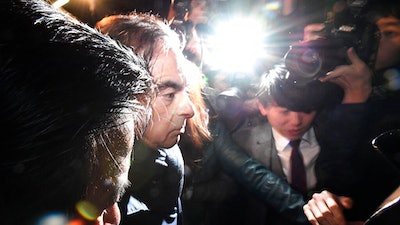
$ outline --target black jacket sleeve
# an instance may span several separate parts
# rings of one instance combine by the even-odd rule
[[[343,104],[335,107],[324,113],[320,113],[316,126],[316,132],[318,141],[321,147],[321,151],[316,164],[316,172],[318,183],[317,189],[326,189],[336,194],[351,197],[354,202],[352,209],[345,214],[348,220],[365,220],[378,206],[400,183],[399,171],[388,160],[383,154],[372,147],[370,133],[376,129],[370,129],[380,118],[374,115],[374,110],[380,111],[384,110],[388,107],[375,107],[379,105],[374,102],[368,102],[357,104]],[[388,113],[382,116],[382,118],[387,118]]]

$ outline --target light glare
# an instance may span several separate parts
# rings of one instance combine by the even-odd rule
[[[219,23],[216,28],[216,35],[211,39],[212,47],[209,62],[216,67],[221,68],[226,71],[244,71],[242,72],[251,71],[254,67],[257,59],[264,54],[264,40],[265,36],[262,25],[258,20],[251,18],[235,18],[231,20]]]
[[[69,0],[59,0],[55,1],[52,5],[53,7],[58,8],[59,8],[63,6],[69,2]]]

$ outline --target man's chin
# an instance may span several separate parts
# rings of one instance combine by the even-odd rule
[[[164,148],[170,148],[179,143],[180,137],[181,136],[177,136],[174,140],[167,141],[169,142],[165,144]]]

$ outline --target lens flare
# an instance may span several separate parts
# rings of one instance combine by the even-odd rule
[[[388,81],[387,84],[389,90],[395,91],[400,90],[400,69],[396,68],[398,69],[391,69],[387,70],[384,74],[385,79]]]
[[[76,208],[80,215],[84,218],[88,220],[95,220],[98,216],[98,214],[99,210],[94,205],[87,201],[81,201],[76,204]]]
[[[45,215],[38,219],[36,225],[67,225],[68,221],[66,216],[64,214],[57,212],[53,212]]]

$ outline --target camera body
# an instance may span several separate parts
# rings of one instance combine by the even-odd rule
[[[318,39],[299,42],[291,45],[284,57],[284,63],[289,72],[287,79],[289,79],[298,84],[305,84],[312,80],[317,79],[333,69],[339,65],[348,64],[347,49],[353,47],[360,58],[369,66],[373,68],[374,64],[380,37],[377,27],[373,22],[364,17],[362,9],[368,2],[359,0],[350,2],[345,10],[335,15],[334,19],[325,21],[323,30],[319,32]]]

